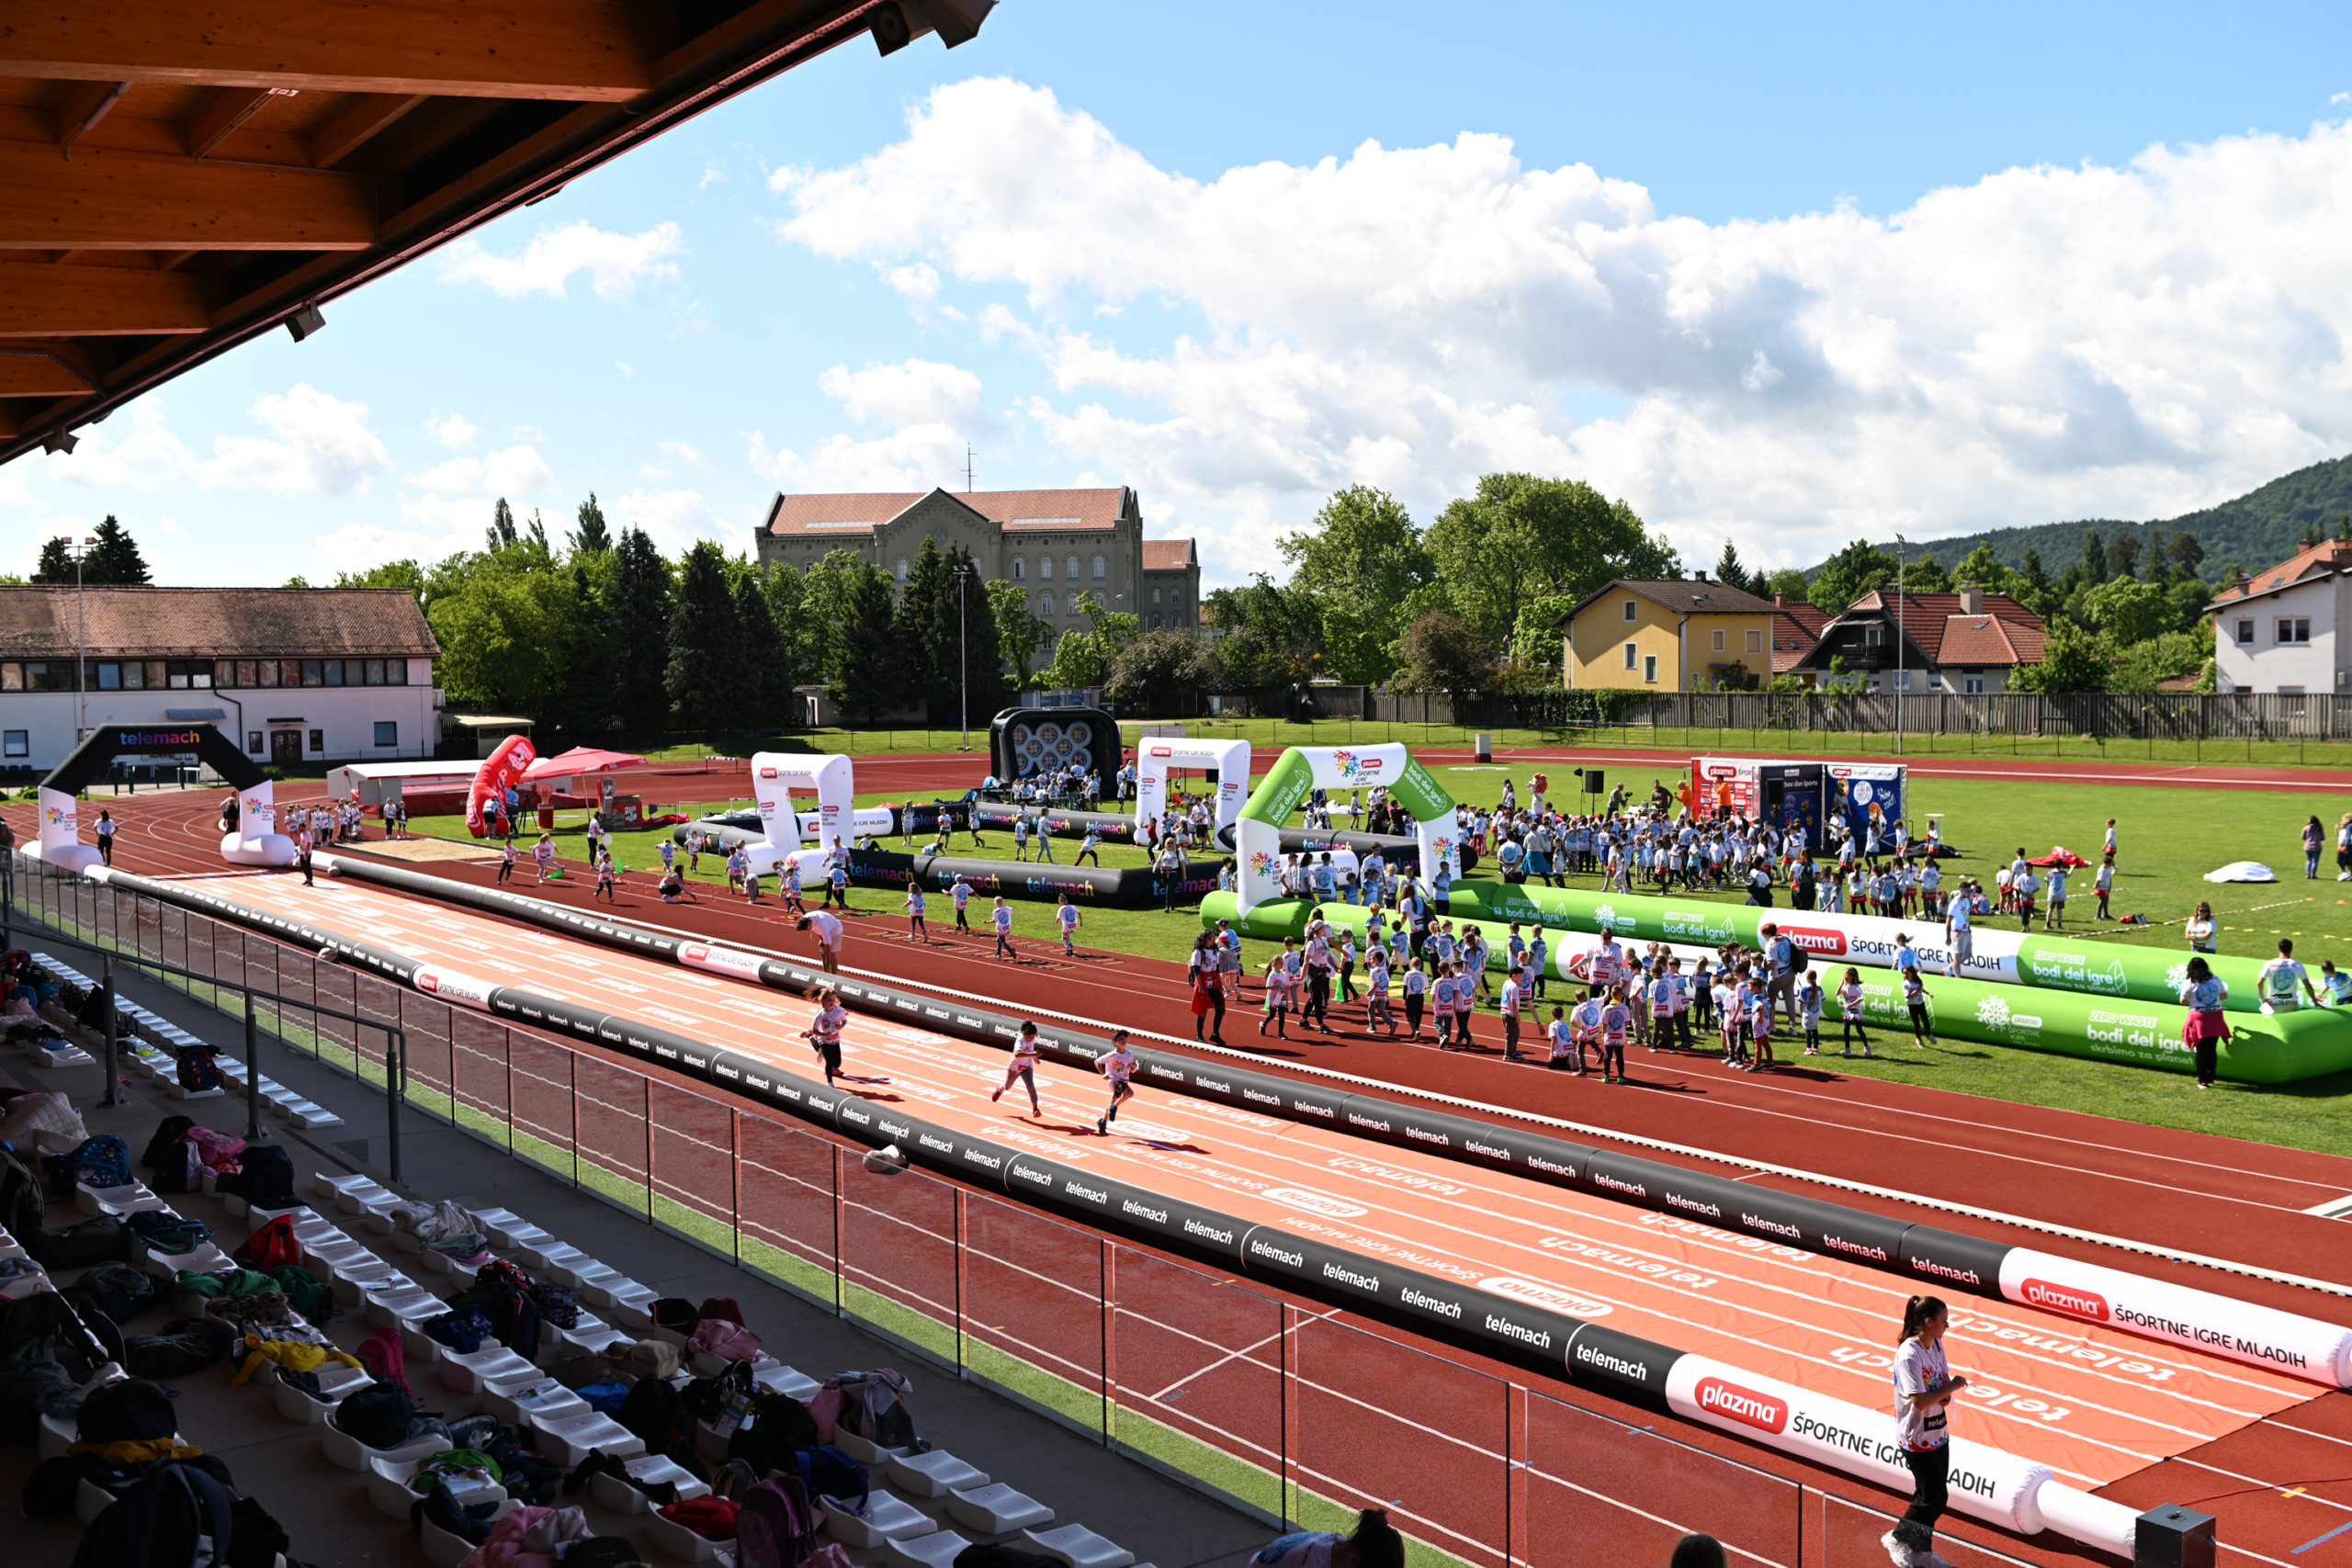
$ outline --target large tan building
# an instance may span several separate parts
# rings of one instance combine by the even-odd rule
[[[1617,688],[1669,691],[1748,685],[1770,679],[1774,669],[1775,607],[1772,603],[1700,576],[1690,580],[1660,581],[1614,580],[1588,596],[1554,625],[1563,633],[1564,682],[1572,689]]]
[[[1201,569],[1190,538],[1145,540],[1136,491],[1123,487],[1102,489],[910,493],[777,494],[757,537],[757,556],[763,564],[780,560],[804,571],[832,549],[851,548],[902,582],[927,537],[944,550],[963,547],[987,577],[1020,583],[1029,594],[1032,609],[1059,631],[1086,626],[1078,597],[1090,592],[1110,612],[1135,614],[1143,630],[1197,626]]]

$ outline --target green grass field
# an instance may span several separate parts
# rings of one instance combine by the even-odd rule
[[[2066,929],[2087,942],[2181,947],[2180,924],[2199,898],[2210,898],[2222,923],[2220,948],[2227,953],[2266,957],[2284,935],[2309,964],[2352,954],[2352,884],[2336,883],[2330,852],[2315,882],[2303,879],[2299,833],[2305,818],[2318,813],[2332,840],[2344,798],[2335,792],[2254,792],[2051,782],[2025,783],[1924,779],[1914,781],[1915,821],[1939,815],[1945,840],[1963,852],[1946,871],[1984,876],[2019,847],[2038,855],[2061,843],[2094,860],[2108,816],[2119,819],[2120,849],[2113,913],[2148,916],[2148,928],[2094,922],[2086,880],[2076,888]],[[1972,1043],[1954,1043],[1926,1051],[1888,1042],[1878,1058],[1834,1061],[1838,1071],[2320,1150],[2352,1154],[2352,1122],[2343,1115],[2352,1074],[2265,1089],[2238,1084],[2199,1096],[2183,1077]],[[1080,941],[1089,947],[1181,961],[1199,928],[1191,913],[1088,908]],[[1525,790],[1525,767],[1438,765],[1435,777],[1460,800],[1491,804],[1508,775]],[[2270,885],[2206,885],[2202,873],[2239,858],[2267,863],[2282,879]],[[618,834],[616,858],[628,870],[658,866],[661,833]],[[1048,905],[1015,904],[1015,935],[1043,942],[1051,937]],[[584,813],[560,813],[559,852],[573,862],[584,857]],[[983,851],[959,834],[955,853],[1011,860],[1010,835],[995,832]],[[880,889],[853,890],[855,908],[895,915],[899,896]],[[463,839],[461,819],[418,818],[416,832]],[[1104,866],[1143,864],[1141,852],[1106,843],[1101,852]],[[707,855],[697,882],[724,887],[723,865]],[[1262,964],[1274,944],[1246,942],[1247,963]],[[1076,844],[1061,840],[1055,852],[1065,864]],[[883,804],[880,795],[859,795],[858,804]],[[681,809],[725,809],[721,801]]]

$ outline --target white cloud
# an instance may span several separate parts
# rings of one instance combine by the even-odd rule
[[[695,464],[703,461],[702,455],[691,445],[682,440],[664,440],[657,443],[657,449],[668,453],[683,461]]]
[[[422,472],[402,477],[402,486],[448,495],[481,498],[495,496],[527,496],[545,492],[553,486],[555,477],[534,446],[520,445],[487,454],[484,457],[453,457]]]
[[[634,369],[632,365],[627,361],[616,360],[615,364],[626,379],[633,380],[634,375]]]
[[[560,227],[540,230],[518,251],[501,256],[470,239],[457,241],[442,254],[441,276],[446,281],[481,283],[503,298],[519,299],[535,293],[566,299],[571,276],[584,272],[596,296],[611,303],[630,299],[640,281],[676,281],[681,273],[669,259],[686,252],[683,232],[675,222],[665,222],[632,235],[603,231],[577,220]]]
[[[1366,143],[1341,159],[1237,167],[1206,183],[1164,170],[1042,89],[988,78],[939,88],[911,111],[903,140],[842,169],[781,171],[770,183],[792,209],[780,234],[820,254],[874,265],[920,314],[960,288],[1019,291],[1029,318],[988,300],[980,334],[1030,346],[1052,378],[1023,412],[1071,466],[1137,486],[1180,526],[1202,533],[1218,577],[1273,562],[1273,532],[1303,522],[1322,492],[1363,478],[1395,487],[1424,515],[1490,468],[1524,467],[1583,477],[1632,502],[1702,561],[1736,530],[1745,554],[1777,565],[1815,558],[1858,534],[1923,536],[2074,516],[2161,516],[2206,503],[2352,446],[2352,282],[2329,235],[2352,231],[2352,126],[2149,150],[2121,168],[2011,168],[1878,219],[1848,209],[1719,225],[1657,214],[1645,189],[1580,166],[1530,168],[1496,135],[1404,150]],[[930,466],[946,433],[911,424],[892,437],[774,453],[752,442],[770,477],[906,473]],[[854,413],[946,423],[943,411],[837,367],[824,386]],[[1562,410],[1567,393],[1622,399],[1623,412],[1579,423]],[[1116,310],[1141,299],[1167,304],[1175,336]]]
[[[746,432],[746,459],[754,470],[786,490],[827,491],[923,491],[950,483],[962,474],[966,450],[965,438],[953,429],[938,423],[906,427],[886,437],[861,442],[839,434],[800,451],[770,448],[762,432]]]
[[[424,428],[429,437],[438,444],[453,451],[471,451],[479,435],[478,426],[462,415],[454,413],[445,416],[434,415],[424,422]]]
[[[167,426],[164,400],[149,397],[131,406],[128,428],[111,432],[106,425],[86,427],[75,453],[48,457],[48,473],[67,484],[87,487],[266,491],[291,495],[364,496],[377,475],[390,471],[392,463],[384,444],[369,426],[368,406],[339,399],[301,382],[285,393],[256,398],[248,412],[271,435],[216,434],[211,457],[200,457]]]
[[[896,364],[869,364],[855,373],[838,364],[820,373],[819,388],[860,423],[878,423],[899,428],[922,424],[940,424],[971,429],[983,422],[979,377],[956,366],[910,358]]]
[[[635,527],[644,530],[665,554],[676,555],[700,539],[713,539],[739,550],[742,530],[723,525],[700,492],[691,490],[653,491],[642,488],[602,502],[614,528]]]

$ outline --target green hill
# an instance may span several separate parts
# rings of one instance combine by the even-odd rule
[[[2038,551],[2045,568],[2054,575],[2081,557],[2086,534],[2095,530],[2105,542],[2121,533],[2135,533],[2141,539],[2143,559],[2149,547],[2168,543],[2176,532],[2189,532],[2205,548],[2203,576],[2217,581],[2222,568],[2234,563],[2252,572],[2296,554],[2307,528],[2331,535],[2352,511],[2352,456],[2316,464],[2273,480],[2243,496],[2203,510],[2160,521],[2084,520],[1998,529],[1915,544],[1912,547],[1950,568],[1979,547],[1988,544],[2004,565],[2019,568],[2029,548]]]

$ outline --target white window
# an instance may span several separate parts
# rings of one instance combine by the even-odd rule
[[[1066,557],[1066,577],[1072,581],[1080,579],[1080,565],[1079,558],[1075,554]]]
[[[1053,563],[1049,555],[1041,557],[1040,567],[1040,581],[1051,581],[1053,577]]]
[[[1162,590],[1156,586],[1153,591],[1152,603],[1159,605],[1162,601]]]
[[[1747,634],[1746,652],[1758,653],[1761,651],[1761,632],[1757,630],[1749,630]]]
[[[1862,626],[1861,645],[1866,648],[1873,648],[1881,646],[1883,627],[1875,623]]]
[[[2250,647],[2254,644],[2256,636],[2256,623],[2250,619],[2240,619],[2235,622],[2235,640],[2238,645]]]
[[[1623,645],[1623,668],[1630,671],[1637,667],[1637,647],[1635,643],[1629,642]]]
[[[248,731],[246,750],[250,753],[259,755],[264,751],[264,741],[263,731]]]
[[[1049,618],[1055,615],[1055,599],[1052,591],[1047,591],[1041,593],[1040,615]]]
[[[1097,554],[1092,558],[1092,574],[1095,581],[1104,581],[1106,576],[1106,561],[1103,556]]]
[[[1964,692],[1969,694],[1982,694],[1984,691],[1984,676],[1979,671],[1964,671],[1962,676]]]
[[[1014,558],[1012,565],[1011,581],[1023,581],[1025,574],[1024,560],[1021,558]]]
[[[1623,618],[1629,623],[1637,619],[1637,611],[1636,601],[1628,599],[1623,602]]]
[[[896,577],[902,585],[908,579],[910,568],[910,561],[905,558],[899,558],[896,564]]]
[[[1911,687],[1911,671],[1905,670],[1896,672],[1894,680],[1895,689],[1899,691],[1908,691]]]
[[[1929,690],[1941,690],[1942,682],[1940,675],[1931,671],[1927,676],[1927,684]]]
[[[2277,622],[2277,642],[2282,646],[2308,645],[2310,641],[2310,621],[2308,617],[2279,617]]]
[[[1657,680],[1657,656],[1645,656],[1644,662],[1644,677],[1645,683],[1656,683]]]
[[[1724,631],[1721,629],[1715,629],[1713,633],[1713,650],[1718,652],[1725,651],[1726,643]]]

